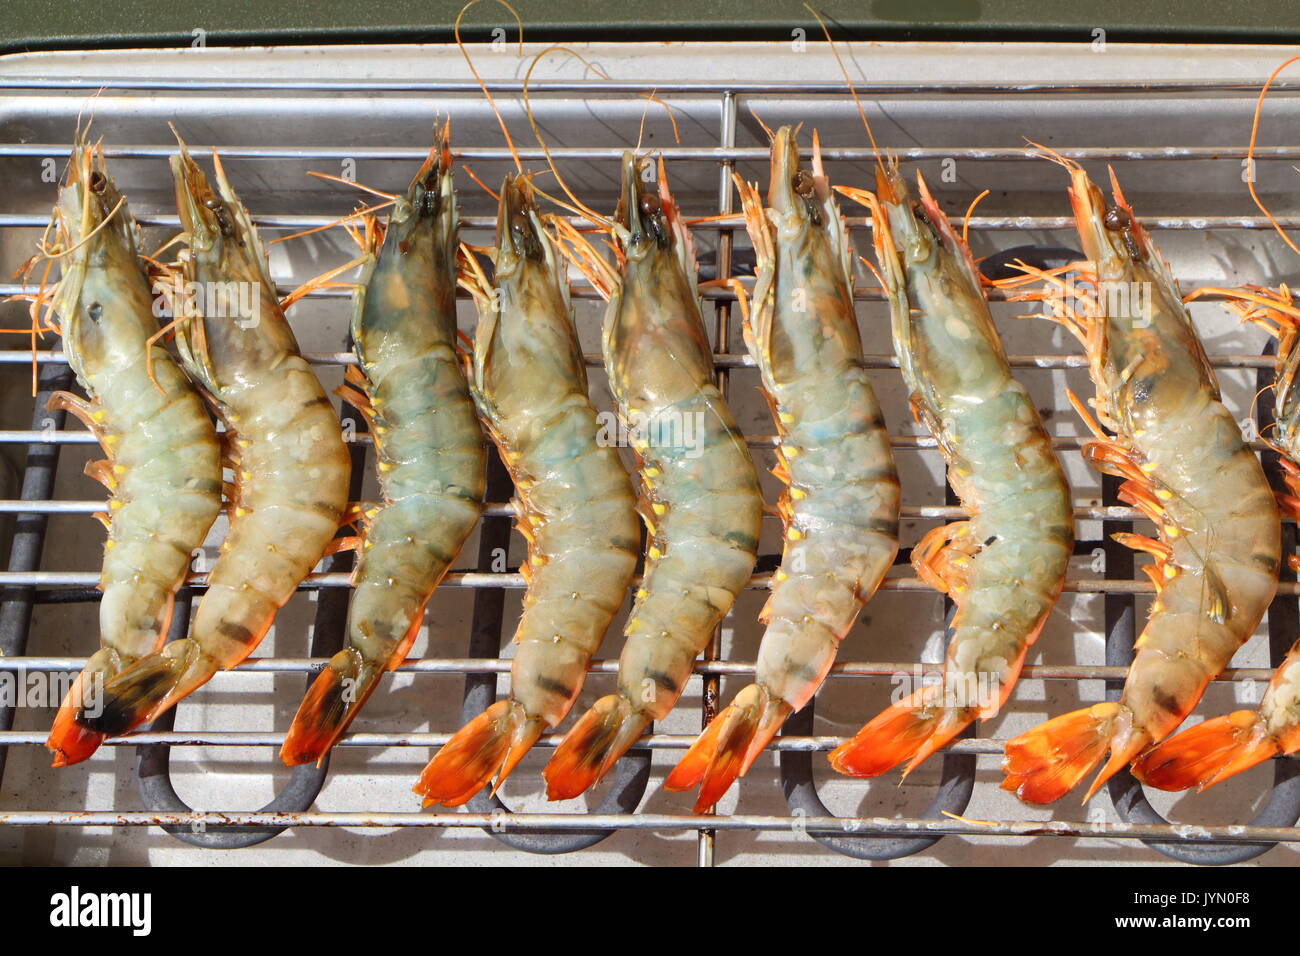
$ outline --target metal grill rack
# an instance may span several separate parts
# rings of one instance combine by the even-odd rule
[[[819,795],[830,773],[818,759],[844,737],[816,734],[812,705],[791,719],[776,744],[785,814],[746,814],[744,790],[761,767],[742,782],[739,811],[700,818],[679,811],[634,813],[650,788],[651,766],[672,762],[692,740],[690,732],[653,732],[621,763],[599,802],[584,813],[517,811],[482,793],[462,812],[413,812],[375,807],[357,811],[313,811],[329,767],[296,769],[270,804],[255,812],[192,809],[176,792],[167,763],[172,747],[279,748],[284,730],[174,730],[175,712],[118,746],[139,747],[139,811],[118,805],[67,811],[26,793],[20,809],[0,810],[0,825],[162,827],[182,841],[215,849],[253,846],[292,828],[479,828],[516,850],[545,854],[582,850],[621,830],[695,834],[699,864],[713,863],[716,843],[736,831],[805,833],[833,852],[868,861],[894,859],[928,849],[949,836],[1139,841],[1175,860],[1215,864],[1250,860],[1278,844],[1300,843],[1300,782],[1294,760],[1275,760],[1273,788],[1253,821],[1191,826],[1165,821],[1126,772],[1107,788],[1119,820],[1053,821],[1020,816],[978,821],[964,816],[977,787],[977,758],[1000,754],[1002,739],[968,735],[938,760],[933,801],[919,814],[836,816]],[[555,119],[552,155],[587,202],[607,209],[618,155],[634,136],[648,92],[667,101],[694,126],[681,146],[656,138],[688,218],[734,214],[733,170],[766,183],[766,149],[755,141],[751,109],[772,126],[798,107],[820,129],[833,180],[867,182],[872,154],[847,135],[828,137],[827,129],[858,130],[855,108],[839,82],[815,80],[606,83],[543,77],[529,88],[543,130]],[[499,171],[510,155],[491,132],[476,85],[464,80],[393,80],[6,75],[0,70],[0,101],[48,97],[65,111],[68,100],[107,87],[99,112],[133,131],[148,117],[155,139],[129,138],[102,124],[110,164],[148,171],[161,190],[132,205],[143,225],[166,231],[177,223],[166,202],[166,126],[156,120],[168,109],[219,96],[264,106],[278,96],[306,97],[326,117],[331,104],[393,96],[451,112],[458,163]],[[0,444],[26,450],[16,497],[0,501],[0,514],[13,515],[14,531],[0,578],[0,671],[76,672],[86,658],[28,653],[32,620],[50,606],[96,600],[96,548],[73,570],[48,570],[41,559],[51,517],[94,513],[101,502],[56,496],[56,470],[65,447],[94,441],[43,408],[48,392],[70,386],[70,371],[57,345],[36,351],[39,390],[30,427],[0,430]],[[1161,178],[1243,162],[1245,137],[1202,128],[1193,138],[1182,122],[1175,144],[1114,146],[1061,137],[1052,146],[1091,165],[1113,164],[1158,244],[1211,232],[1243,245],[1267,241],[1269,224],[1249,210],[1244,188],[1208,199],[1206,215],[1166,212]],[[1009,182],[969,223],[977,254],[1069,234],[1061,178],[1022,144],[951,145],[895,136],[880,122],[885,146],[929,172],[952,159],[968,174],[940,199],[955,213],[985,176]],[[1099,576],[1072,570],[1066,594],[1103,594],[1106,664],[1079,664],[1057,643],[1024,670],[1024,681],[1103,681],[1115,696],[1134,640],[1137,599],[1151,588],[1135,576],[1132,555],[1108,538],[1141,518],[1105,483],[1098,498],[1076,492],[1076,508],[1082,557],[1102,549],[1105,571]],[[410,659],[400,673],[464,675],[463,718],[488,705],[510,661],[500,659],[506,592],[524,587],[520,574],[492,569],[493,553],[509,546],[509,478],[494,460],[482,528],[442,587],[473,590],[472,617],[461,655]],[[1121,82],[862,83],[869,113],[923,104],[1002,102],[1027,111],[1101,103],[1196,103],[1213,112],[1232,106],[1248,125],[1253,86],[1235,80]],[[390,145],[331,143],[285,145],[295,134],[279,129],[272,144],[212,137],[194,123],[186,131],[192,146],[218,145],[239,187],[284,168],[361,161],[391,164],[391,187],[424,155],[417,138]],[[309,657],[257,654],[231,675],[312,674],[342,642],[349,558],[335,558],[302,586],[318,595]],[[888,641],[849,640],[829,684],[877,681],[913,670],[911,658],[891,658]],[[724,386],[753,366],[739,344],[732,294],[712,289],[703,298]],[[743,275],[744,231],[735,215],[696,227],[703,263],[712,276]],[[681,705],[707,721],[719,701],[720,680],[753,673],[752,659],[735,659],[718,638],[695,667],[702,690]],[[315,191],[304,209],[265,212],[244,192],[257,222],[270,235],[328,223],[347,209],[339,196]],[[418,720],[370,731],[363,716],[339,748],[437,747],[460,722],[422,734],[408,731]],[[0,168],[67,156],[70,121],[61,136],[25,140],[0,118]],[[1274,664],[1300,630],[1299,589],[1290,575],[1268,615],[1268,639]],[[1010,357],[1017,371],[1082,375],[1083,357],[1064,340]],[[0,239],[31,235],[43,225],[51,193],[30,204],[0,193]],[[1213,340],[1212,363],[1226,374],[1249,375],[1247,394],[1271,379],[1271,356],[1221,348]],[[913,524],[959,517],[950,493],[944,504],[920,500],[915,468],[904,475],[904,520]],[[925,457],[931,497],[939,459],[932,440],[892,413],[895,449]],[[0,774],[12,748],[40,746],[44,730],[14,730],[14,709],[0,708]],[[881,296],[867,277],[858,288],[868,343],[880,344]],[[528,142],[515,79],[491,84],[520,143]],[[466,230],[482,234],[493,225],[488,206],[463,177]],[[1300,159],[1300,147],[1260,147],[1260,179]],[[902,561],[881,592],[934,597]],[[340,290],[310,294],[289,316],[300,331]],[[362,494],[368,439],[353,413],[354,426],[354,497]],[[21,378],[34,357],[20,346],[0,353],[0,376]],[[887,346],[868,350],[875,383],[898,382]],[[577,101],[605,144],[594,145],[563,123]],[[205,580],[197,573],[179,600],[171,638],[184,632],[190,602]],[[321,350],[308,355],[323,371],[353,361],[348,352]],[[1267,681],[1269,667],[1234,667],[1220,681]],[[618,642],[613,628],[593,673],[613,673]],[[1076,435],[1060,434],[1054,444],[1081,475]],[[777,556],[765,554],[750,587],[765,589]],[[1275,95],[1290,116],[1298,86],[1283,82]],[[748,438],[760,457],[773,437],[751,427]],[[1288,267],[1265,263],[1266,272],[1248,278],[1277,282]],[[867,223],[851,218],[858,246],[867,245]],[[294,681],[283,689],[291,713],[302,687]],[[305,133],[339,132],[315,116]],[[519,154],[536,169],[542,152],[530,145]],[[1269,421],[1266,393],[1255,415],[1261,428]],[[595,297],[578,282],[574,296],[584,304]],[[304,277],[290,272],[276,277],[288,288]],[[1283,548],[1294,549],[1294,527],[1287,525]],[[870,645],[883,660],[856,659]],[[560,739],[552,733],[539,744],[544,752]]]

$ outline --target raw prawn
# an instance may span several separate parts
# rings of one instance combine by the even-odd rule
[[[853,298],[852,255],[847,233],[826,179],[815,143],[812,172],[801,167],[795,133],[785,126],[773,138],[767,211],[754,188],[737,181],[758,264],[751,316],[745,327],[746,343],[759,368],[779,435],[775,473],[787,486],[777,507],[785,526],[783,556],[761,619],[767,626],[758,653],[755,680],[712,720],[664,783],[669,791],[701,786],[695,809],[699,812],[714,804],[737,777],[745,773],[791,713],[802,708],[825,680],[842,639],[894,561],[898,546],[899,485],[882,414],[865,370]]]
[[[1070,790],[1110,752],[1084,799],[1113,774],[1172,732],[1194,707],[1207,686],[1254,631],[1276,590],[1280,543],[1279,513],[1258,459],[1243,440],[1236,418],[1221,403],[1217,381],[1171,274],[1112,177],[1113,207],[1076,162],[1054,156],[1071,174],[1070,197],[1087,262],[1081,266],[1094,293],[1051,274],[1046,298],[1056,318],[1082,342],[1088,358],[1098,420],[1111,434],[1084,415],[1097,439],[1085,446],[1085,456],[1100,470],[1127,478],[1120,495],[1155,523],[1159,539],[1127,534],[1119,540],[1156,558],[1145,569],[1158,591],[1118,702],[1104,702],[1048,721],[1006,743],[1003,787],[1030,803],[1050,803]]]
[[[599,699],[566,735],[544,770],[549,799],[576,797],[600,779],[650,725],[673,709],[691,674],[693,663],[750,578],[756,557],[762,510],[759,486],[748,448],[714,379],[713,359],[698,306],[695,263],[690,238],[672,198],[661,160],[657,191],[642,180],[642,165],[630,151],[623,156],[618,222],[614,226],[619,266],[615,273],[602,259],[588,258],[592,269],[603,269],[611,293],[603,331],[603,349],[610,385],[640,461],[642,512],[649,532],[645,574],[625,629],[626,643],[620,658],[617,692]]]
[[[320,760],[346,730],[385,673],[402,663],[418,633],[427,603],[479,519],[485,483],[484,443],[457,350],[456,305],[458,215],[447,131],[445,127],[403,197],[398,197],[384,227],[369,217],[361,237],[364,263],[354,298],[352,333],[358,365],[349,367],[343,397],[366,417],[374,443],[382,500],[361,512],[346,646],[331,659],[305,695],[280,751],[287,766]]]
[[[1061,593],[1073,544],[1073,519],[1068,487],[1038,412],[1023,387],[1012,376],[970,253],[918,176],[919,202],[913,199],[895,164],[878,171],[877,194],[843,190],[870,205],[875,249],[890,306],[895,347],[914,413],[936,439],[946,461],[948,479],[969,517],[929,531],[913,550],[913,563],[922,580],[950,596],[957,606],[941,679],[917,688],[885,710],[829,755],[833,768],[851,776],[875,777],[905,761],[908,773],[974,721],[995,715],[1012,691],[1027,655]]]
[[[1257,709],[1239,711],[1203,722],[1169,738],[1145,754],[1134,766],[1133,773],[1145,783],[1165,790],[1206,789],[1272,757],[1300,751],[1300,641],[1296,643],[1275,671]],[[1291,517],[1300,519],[1300,411],[1300,393],[1296,389],[1300,360],[1300,349],[1295,348],[1300,316],[1285,286],[1276,292],[1255,288],[1243,290],[1205,290],[1224,293],[1238,300],[1230,306],[1247,320],[1262,325],[1279,337],[1278,364],[1274,390],[1276,431],[1269,442],[1281,457],[1283,479],[1291,493],[1278,496],[1280,505]],[[1287,558],[1293,569],[1300,567],[1300,555]]]
[[[640,548],[640,530],[630,480],[612,443],[602,442],[598,416],[589,399],[585,364],[573,321],[566,264],[544,229],[527,175],[507,176],[500,193],[493,279],[471,262],[466,280],[481,310],[474,346],[473,393],[488,430],[514,480],[517,527],[528,541],[528,556],[521,569],[529,584],[514,642],[510,695],[465,725],[428,764],[415,789],[428,804],[461,805],[495,777],[495,791],[546,728],[556,726],[569,712],[586,678],[588,664],[626,596]]]

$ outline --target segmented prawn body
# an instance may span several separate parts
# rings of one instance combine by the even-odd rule
[[[1062,590],[1073,545],[1073,521],[1069,491],[1049,437],[1031,399],[1011,373],[970,253],[918,176],[919,202],[914,200],[895,166],[879,172],[876,197],[856,192],[872,209],[875,250],[891,309],[893,340],[914,413],[936,439],[946,461],[948,479],[969,518],[931,530],[913,550],[913,563],[921,577],[957,604],[940,681],[924,684],[882,712],[830,755],[832,766],[841,773],[872,778],[906,761],[908,773],[976,719],[987,719],[1000,709],[1017,681],[1025,659]]]
[[[640,548],[640,529],[630,480],[612,443],[602,442],[599,418],[589,399],[585,363],[573,322],[566,266],[543,227],[527,177],[508,176],[501,190],[493,279],[471,262],[468,282],[481,310],[474,348],[473,393],[488,430],[515,484],[518,527],[528,542],[528,556],[521,568],[528,583],[516,635],[510,694],[464,726],[429,763],[415,789],[428,804],[461,805],[495,777],[494,791],[547,728],[556,726],[569,712],[586,678],[589,661],[626,596]]]
[[[214,191],[184,146],[172,164],[182,225],[188,240],[183,270],[188,287],[204,290],[198,311],[183,297],[174,303],[177,347],[186,371],[203,389],[226,428],[226,463],[235,477],[228,493],[229,533],[211,570],[188,637],[167,644],[161,652],[140,659],[105,683],[102,712],[95,716],[84,709],[75,718],[85,728],[111,735],[121,734],[157,716],[222,670],[238,665],[267,633],[277,612],[326,551],[347,509],[349,461],[335,410],[299,349],[274,292],[261,241],[217,160],[218,191]]]
[[[1163,790],[1205,789],[1276,756],[1300,751],[1300,641],[1296,642],[1273,674],[1257,710],[1241,710],[1205,721],[1165,740],[1142,757],[1132,769],[1141,781]],[[1300,520],[1300,422],[1300,393],[1296,388],[1300,362],[1300,350],[1295,347],[1300,318],[1285,287],[1277,292],[1253,288],[1242,290],[1243,296],[1230,306],[1248,320],[1265,326],[1279,338],[1278,365],[1274,388],[1276,429],[1270,442],[1281,457],[1284,481],[1291,493],[1278,496],[1282,509]],[[1300,556],[1292,555],[1287,558],[1293,569],[1300,567]],[[1237,290],[1214,290],[1231,294]]]
[[[94,712],[103,683],[164,644],[175,597],[221,506],[220,451],[214,424],[199,395],[165,350],[150,340],[159,331],[150,284],[135,250],[135,222],[105,168],[101,147],[77,141],[55,211],[61,240],[68,250],[61,260],[62,276],[53,296],[66,356],[87,396],[85,400],[64,391],[51,396],[49,409],[65,409],[85,423],[102,445],[107,458],[88,464],[86,472],[110,490],[109,510],[101,518],[108,530],[100,582],[100,649],[93,654],[65,697],[45,745],[54,753],[54,767],[80,762],[93,754],[104,737],[79,725],[74,718],[83,703]]]
[[[1258,459],[1244,442],[1234,417],[1221,403],[1215,377],[1170,272],[1113,181],[1115,205],[1109,210],[1103,195],[1076,163],[1057,157],[1071,171],[1071,200],[1095,295],[1080,297],[1078,288],[1059,289],[1047,298],[1058,318],[1082,341],[1089,361],[1098,419],[1112,434],[1089,422],[1098,437],[1084,453],[1098,469],[1127,478],[1120,496],[1140,509],[1157,526],[1159,540],[1126,534],[1121,540],[1156,557],[1147,570],[1158,590],[1119,701],[1102,703],[1051,720],[1007,742],[1003,786],[1028,802],[1047,803],[1065,794],[1110,752],[1087,794],[1177,728],[1240,645],[1253,633],[1276,590],[1280,540],[1278,511]]]
[[[664,783],[667,790],[682,790],[701,785],[696,812],[713,805],[737,777],[745,773],[789,716],[810,701],[830,670],[842,639],[894,561],[898,546],[899,484],[881,411],[865,370],[853,299],[852,254],[846,231],[815,150],[812,174],[800,166],[795,133],[783,126],[774,137],[767,211],[754,187],[739,183],[747,224],[757,255],[756,283],[745,337],[759,369],[779,435],[775,473],[787,486],[777,507],[786,528],[782,559],[761,619],[767,625],[758,653],[755,679],[708,726]]]
[[[335,654],[307,692],[282,746],[281,757],[288,766],[321,759],[342,735],[378,685],[380,677],[403,662],[417,636],[427,603],[480,517],[485,481],[484,442],[457,349],[456,304],[458,219],[449,146],[445,129],[404,195],[398,198],[383,229],[370,219],[362,237],[364,262],[355,294],[351,329],[358,365],[348,367],[347,384],[339,393],[366,417],[374,444],[382,500],[361,510],[346,646]]]
[[[617,236],[620,268],[605,318],[603,348],[610,385],[640,461],[642,513],[649,530],[644,579],[625,629],[626,642],[620,658],[617,692],[600,699],[569,731],[544,770],[550,799],[575,797],[600,779],[651,724],[671,711],[691,675],[693,663],[751,576],[760,532],[762,500],[749,451],[715,382],[712,356],[699,310],[690,238],[676,210],[660,162],[657,194],[641,180],[641,165],[629,152],[624,155]]]

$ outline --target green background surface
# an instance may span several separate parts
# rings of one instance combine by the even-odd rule
[[[0,52],[62,48],[190,45],[196,27],[205,30],[208,45],[361,41],[446,41],[462,0],[192,0],[5,0],[0,18]],[[1069,3],[1038,0],[822,0],[814,4],[834,23],[837,37],[865,39],[1090,39],[1094,28],[1105,28],[1108,41],[1145,40],[1300,42],[1300,0],[1127,0],[1095,0]],[[516,5],[526,24],[526,39],[659,40],[691,38],[705,40],[788,38],[793,27],[804,27],[815,38],[815,22],[798,0],[744,2],[713,0],[521,0]],[[515,21],[497,3],[481,2],[467,16],[463,36],[481,40],[493,26],[513,27]]]

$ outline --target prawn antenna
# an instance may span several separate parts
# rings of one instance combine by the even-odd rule
[[[804,6],[817,21],[820,26],[853,100],[868,136],[880,173],[886,174],[886,170],[882,159],[881,152],[875,140],[873,131],[854,85],[843,62],[825,21],[818,11],[805,1]]]
[[[751,115],[754,119],[764,131],[768,138],[769,142],[774,141],[774,134],[771,128],[764,121],[752,105],[748,105],[748,109]]]
[[[93,107],[95,102],[104,92],[107,87],[101,86],[82,103],[77,115],[74,134],[77,142],[81,142],[90,129],[94,119]],[[88,108],[91,114],[86,119],[84,128],[82,124],[83,116]]]
[[[523,84],[523,95],[525,111],[533,134],[544,154],[551,171],[572,205],[567,204],[539,190],[540,195],[606,229],[613,229],[617,225],[582,202],[571,189],[556,166],[547,144],[542,136],[531,107],[529,87],[533,71],[542,59],[553,52],[564,53],[576,59],[602,79],[607,81],[611,78],[601,69],[576,52],[562,45],[551,45],[534,56],[525,74]]]
[[[547,219],[552,231],[552,236],[561,255],[588,280],[601,298],[608,301],[620,281],[618,273],[575,226],[558,216],[552,216]]]
[[[1078,162],[1051,148],[1025,137],[1025,142],[1031,147],[1039,151],[1042,157],[1072,172],[1081,168]]]
[[[663,108],[667,115],[671,125],[675,142],[679,145],[681,141],[677,122],[673,112],[674,107],[657,95],[657,90],[653,90],[648,93],[641,94],[647,101],[642,113],[639,126],[636,150],[640,151],[644,132],[646,119],[649,107],[651,103],[659,105]]]
[[[969,250],[968,239],[968,234],[970,222],[973,214],[978,204],[986,197],[990,194],[990,189],[985,189],[974,198],[969,205],[963,219],[962,234],[962,242]]]
[[[333,281],[339,276],[366,263],[369,257],[366,253],[340,265],[309,279],[281,299],[279,304],[282,310],[286,310],[299,300],[317,289],[337,287],[352,287],[356,283],[338,282]]]
[[[1292,250],[1300,254],[1300,247],[1290,238],[1258,195],[1255,187],[1256,169],[1254,156],[1264,100],[1269,89],[1279,74],[1290,65],[1300,60],[1300,54],[1290,58],[1278,66],[1268,78],[1260,91],[1255,108],[1246,159],[1247,167],[1246,181],[1249,193],[1255,204],[1268,220],[1281,238]]]
[[[499,194],[484,183],[473,171],[467,164],[462,163],[460,168],[485,192],[495,201],[499,202],[500,198]]]
[[[270,240],[266,245],[271,245],[295,239],[341,226],[346,227],[357,219],[372,216],[376,212],[394,205],[396,201],[395,197],[384,202],[368,206],[362,206],[351,213],[321,225]],[[323,175],[321,178],[333,179],[337,178]],[[313,172],[307,175],[318,175]],[[348,180],[339,180],[344,182]],[[377,192],[373,190],[366,191]]]
[[[462,241],[458,246],[457,253],[458,258],[457,285],[469,293],[480,307],[491,301],[493,287],[475,253],[474,247]],[[472,351],[472,341],[470,345]]]
[[[391,201],[397,198],[396,194],[385,192],[376,188],[368,186],[341,176],[315,171],[308,171],[306,175],[319,179],[337,183],[366,192]]]
[[[460,26],[464,15],[480,0],[469,0],[458,13],[454,25],[454,34],[455,42],[466,62],[472,75],[483,93],[498,122],[518,172],[523,173],[523,166],[505,122],[490,91],[478,72],[460,36]],[[515,8],[505,0],[496,0],[499,4],[507,9],[515,19],[519,29],[518,49],[521,59],[523,54],[523,25],[522,20]]]

